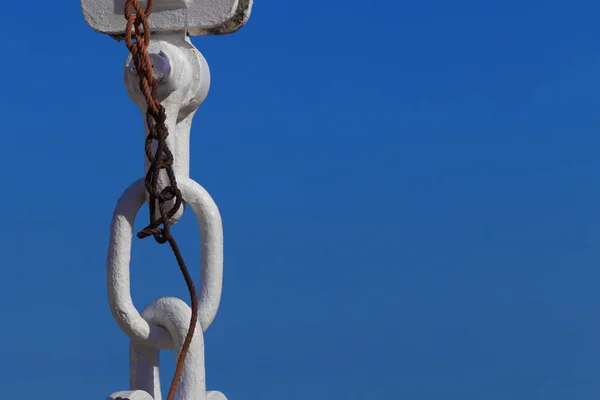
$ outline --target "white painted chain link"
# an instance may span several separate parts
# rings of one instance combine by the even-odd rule
[[[193,116],[207,95],[210,83],[209,68],[204,58],[186,36],[190,34],[200,36],[233,33],[243,26],[249,18],[253,0],[154,0],[154,12],[149,17],[152,35],[148,49],[155,79],[160,83],[157,96],[166,112],[168,133],[167,144],[174,157],[173,169],[185,205],[191,208],[199,222],[201,237],[201,283],[199,297],[199,314],[195,333],[186,357],[180,383],[174,398],[178,400],[226,400],[225,396],[218,391],[207,392],[205,382],[204,349],[203,335],[215,318],[221,298],[223,273],[223,236],[221,219],[218,208],[206,190],[189,177],[190,130]],[[189,327],[191,308],[182,300],[175,298],[161,298],[152,302],[140,313],[133,303],[130,290],[130,260],[135,216],[148,197],[143,177],[131,185],[118,200],[113,216],[107,263],[108,293],[110,308],[117,323],[130,339],[130,390],[113,393],[108,399],[125,398],[131,400],[161,400],[159,362],[159,350],[173,350],[177,359]],[[126,26],[123,14],[125,0],[80,0],[84,18],[91,28],[119,40],[124,37]],[[147,104],[139,89],[139,80],[130,55],[125,68],[125,82],[130,96],[145,115]],[[159,176],[158,191],[170,183],[165,176]],[[173,224],[183,215],[184,207],[173,217]],[[146,159],[145,171],[149,167]]]
[[[227,399],[221,392],[206,392],[203,335],[215,318],[221,299],[223,271],[223,236],[221,219],[218,208],[206,190],[189,177],[189,149],[191,122],[197,109],[207,95],[210,82],[208,65],[203,57],[183,32],[156,35],[148,48],[153,62],[154,75],[160,83],[159,95],[166,110],[169,135],[167,143],[174,156],[173,168],[186,205],[192,209],[198,221],[201,235],[201,278],[198,325],[185,361],[180,383],[177,390],[176,399],[184,400]],[[120,397],[136,400],[161,400],[159,365],[159,350],[173,350],[177,359],[187,332],[191,315],[191,308],[182,300],[175,298],[161,298],[150,303],[141,314],[133,303],[130,290],[130,259],[135,215],[148,198],[143,178],[131,185],[118,200],[113,216],[107,264],[108,297],[113,316],[121,328],[131,340],[130,351],[130,392],[119,392],[110,396],[114,399]],[[135,69],[129,58],[125,68],[125,79],[129,94],[144,113],[146,108],[145,100],[140,92]],[[160,178],[159,187],[168,183],[164,176]],[[174,219],[178,220],[183,212],[183,207]],[[149,165],[146,160],[146,172]]]

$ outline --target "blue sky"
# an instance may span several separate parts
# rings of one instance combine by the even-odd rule
[[[232,400],[345,400],[398,399],[595,400],[600,392],[600,268],[600,134],[600,5],[591,1],[516,1],[492,2],[427,0],[418,2],[308,1],[257,1],[249,24],[235,35],[193,39],[212,67],[211,92],[195,118],[192,134],[191,175],[212,194],[223,214],[225,235],[225,279],[222,306],[206,337],[208,388],[221,390]],[[0,384],[5,398],[103,397],[128,387],[128,341],[111,317],[106,297],[105,264],[110,220],[117,197],[143,173],[142,117],[122,85],[126,46],[94,32],[85,25],[77,2],[4,3],[0,28],[2,86],[1,106],[4,170],[0,202],[3,208],[1,310]],[[156,297],[174,295],[187,299],[185,286],[168,248],[136,239],[132,259],[134,301],[140,308]],[[198,265],[198,230],[190,213],[173,230],[190,265]],[[173,369],[172,356],[164,354],[163,384],[166,389]],[[136,224],[147,222],[144,212]]]

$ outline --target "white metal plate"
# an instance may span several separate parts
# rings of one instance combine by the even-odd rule
[[[153,32],[180,31],[186,31],[193,36],[200,36],[224,34],[235,32],[245,24],[249,17],[252,5],[252,0],[154,0],[154,6],[149,22]],[[122,36],[125,32],[126,21],[124,15],[125,0],[80,0],[84,17],[89,26],[96,31],[114,36]],[[141,6],[144,10],[148,0],[139,0]]]

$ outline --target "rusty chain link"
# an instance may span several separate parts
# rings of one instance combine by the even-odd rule
[[[177,244],[170,231],[171,221],[182,205],[183,201],[181,192],[178,187],[173,168],[173,156],[167,145],[166,140],[169,134],[166,124],[166,111],[157,99],[158,82],[153,77],[152,63],[148,51],[151,33],[149,22],[149,17],[152,12],[153,0],[149,0],[144,11],[137,0],[127,0],[125,4],[125,17],[127,21],[125,37],[126,45],[130,52],[139,76],[139,86],[147,102],[146,121],[148,132],[145,142],[145,154],[150,164],[145,179],[145,187],[149,195],[148,201],[150,216],[150,223],[136,235],[141,239],[151,236],[160,244],[169,243],[178,263],[187,285],[191,299],[192,314],[189,328],[177,362],[175,372],[168,395],[166,400],[173,400],[180,380],[185,360],[195,331],[198,312],[198,304],[195,286]],[[161,171],[165,171],[170,184],[159,191],[158,182],[159,176]],[[156,151],[152,153],[152,145],[155,140],[157,144]],[[174,200],[173,206],[167,210],[167,202]],[[157,203],[160,218],[156,213]]]

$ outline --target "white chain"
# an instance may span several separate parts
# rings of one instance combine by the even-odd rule
[[[181,381],[176,394],[177,400],[227,400],[221,392],[207,392],[205,383],[204,350],[203,334],[215,318],[221,299],[223,271],[223,237],[221,217],[218,208],[206,190],[189,177],[189,144],[191,124],[194,114],[207,95],[210,82],[209,70],[205,59],[191,43],[184,32],[154,35],[149,47],[155,77],[160,81],[159,94],[167,114],[167,124],[170,134],[166,142],[174,156],[174,172],[185,203],[192,209],[199,223],[201,236],[201,283],[199,297],[199,309],[198,326],[185,361]],[[127,398],[131,400],[161,400],[158,355],[159,350],[174,350],[177,359],[188,329],[192,309],[182,300],[175,298],[162,298],[154,301],[140,313],[133,303],[130,290],[130,259],[135,215],[147,199],[143,178],[131,185],[118,200],[113,216],[107,263],[108,296],[112,313],[119,326],[131,340],[130,353],[130,392],[116,392],[110,398]],[[131,98],[145,114],[146,106],[144,98],[140,92],[135,69],[129,58],[125,68],[125,81]],[[182,207],[174,219],[178,220],[184,211]],[[167,181],[159,179],[159,186]]]

